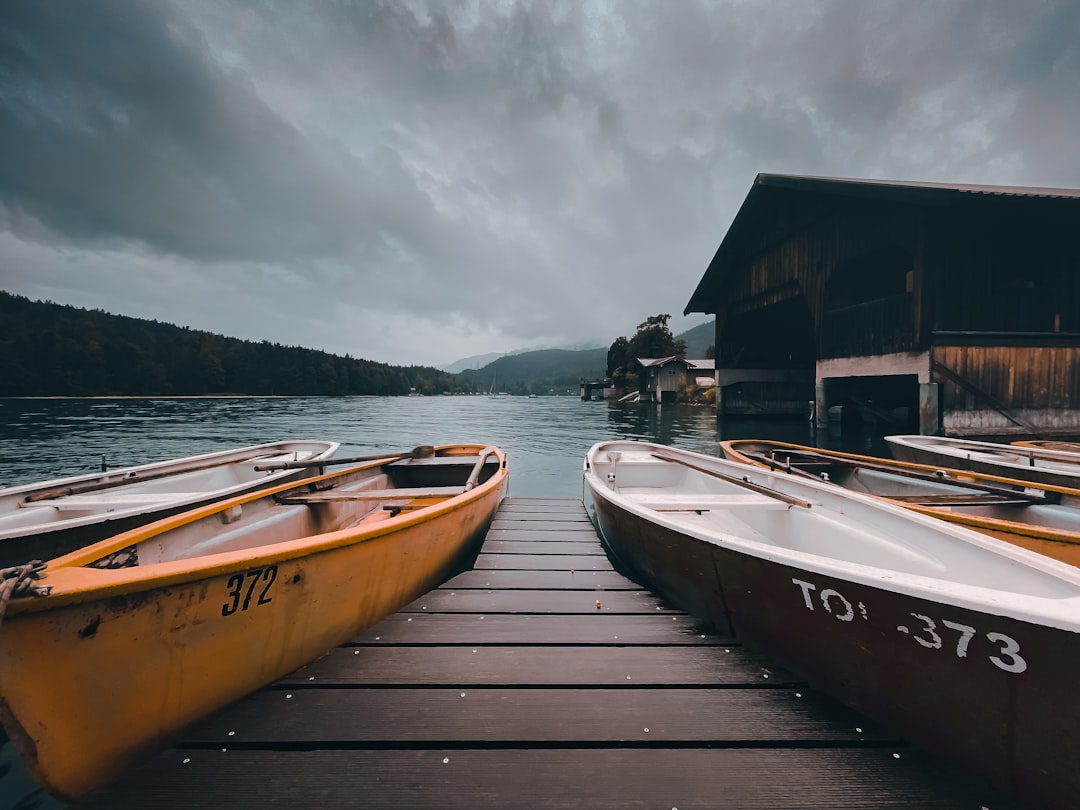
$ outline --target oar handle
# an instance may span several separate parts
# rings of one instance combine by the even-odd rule
[[[770,451],[774,453],[788,453],[788,461],[786,465],[774,456],[748,452],[744,453],[747,457],[770,466],[774,466],[786,472],[798,472],[815,477],[811,474],[793,467],[790,457],[797,455],[810,460],[819,460],[823,463],[842,465],[850,469],[862,468],[875,470],[902,477],[947,484],[959,488],[980,491],[995,495],[1004,496],[1025,501],[1031,504],[1051,504],[1060,503],[1060,493],[1045,490],[1034,482],[1017,482],[1018,487],[1024,485],[1023,489],[976,481],[968,481],[955,478],[946,470],[933,473],[908,469],[870,461],[855,460],[839,458],[804,450],[796,451],[782,448]],[[1039,490],[1042,494],[1027,492],[1028,488]]]

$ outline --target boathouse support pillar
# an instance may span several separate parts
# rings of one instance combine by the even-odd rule
[[[815,384],[815,404],[814,419],[815,427],[819,429],[826,429],[828,426],[828,410],[827,385],[825,379],[818,379]]]
[[[940,384],[931,382],[920,382],[919,387],[918,414],[920,435],[940,435],[941,431],[940,404]]]

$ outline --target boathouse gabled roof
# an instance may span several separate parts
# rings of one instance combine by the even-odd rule
[[[821,177],[759,173],[685,309],[683,314],[698,313],[715,314],[723,277],[740,253],[740,241],[760,221],[774,214],[769,208],[776,194],[788,191],[807,194],[807,205],[814,205],[813,196],[845,196],[877,201],[932,206],[948,206],[965,199],[984,199],[1003,198],[1060,201],[1069,206],[1080,204],[1080,189],[1027,187]]]
[[[715,369],[715,359],[691,359],[679,356],[669,356],[661,358],[637,358],[637,360],[644,368],[657,367],[661,367],[670,363],[677,362],[681,364],[685,364],[689,370],[708,370],[710,371]]]

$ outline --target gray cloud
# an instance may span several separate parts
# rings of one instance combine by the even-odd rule
[[[0,257],[5,290],[247,337],[300,344],[396,362],[438,362],[487,351],[615,338],[655,312],[680,312],[758,171],[1032,185],[1079,185],[1080,85],[1080,2],[963,0],[934,4],[818,0],[811,2],[528,2],[524,0],[338,0],[326,3],[102,0],[92,3],[10,0],[0,5]]]

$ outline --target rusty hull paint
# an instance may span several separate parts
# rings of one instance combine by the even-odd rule
[[[146,567],[145,582],[130,581],[139,568],[110,571],[77,568],[54,572],[58,585],[69,573],[72,587],[49,608],[50,599],[14,601],[0,630],[0,718],[39,784],[62,798],[73,799],[111,781],[144,756],[167,744],[182,728],[308,662],[414,600],[455,573],[474,556],[506,489],[508,475],[500,452],[500,472],[470,492],[432,508],[375,524],[375,529],[336,532],[313,553],[309,539],[279,545],[265,556],[236,552]],[[259,605],[263,583],[260,579],[247,609],[223,616],[235,583],[230,577],[276,564],[278,574]],[[93,582],[112,575],[130,580],[96,599]],[[154,568],[164,569],[163,577],[153,577]]]
[[[594,497],[597,522],[606,545],[639,580],[675,605],[760,649],[828,694],[902,733],[907,739],[1037,806],[1057,809],[1077,805],[1080,788],[1080,703],[1076,699],[1076,674],[1080,669],[1080,639],[1076,634],[932,602],[774,563],[693,538],[643,519],[600,497]],[[985,634],[1002,633],[1017,640],[1028,669],[1021,673],[1005,672],[988,659],[1002,648]],[[961,633],[942,624],[946,621],[976,628],[963,657],[958,655]],[[937,649],[918,642],[933,640],[919,616],[930,617],[942,642]]]

